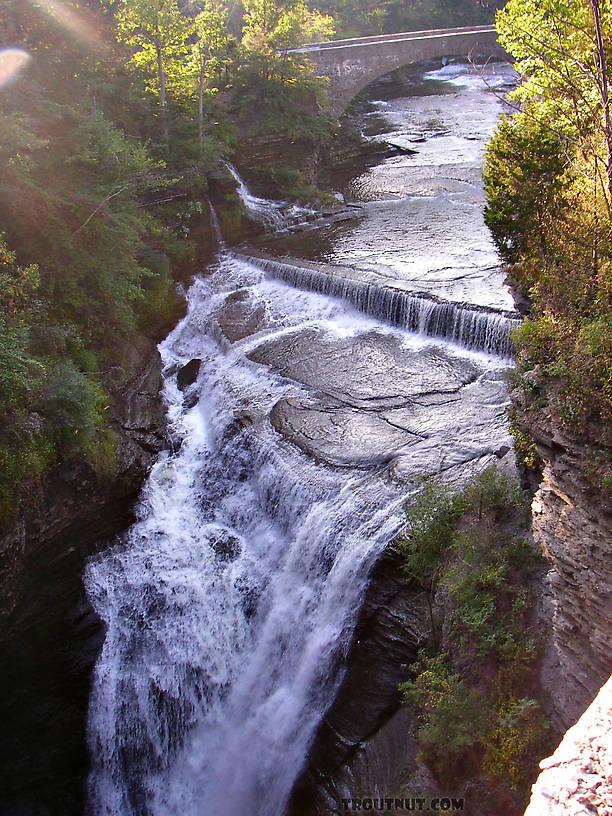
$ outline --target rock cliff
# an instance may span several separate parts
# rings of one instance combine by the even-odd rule
[[[612,655],[609,644],[612,627],[612,562],[610,558],[612,543],[612,503],[585,478],[598,447],[594,428],[589,435],[574,434],[553,420],[548,409],[534,411],[527,403],[523,392],[515,391],[512,396],[520,414],[522,425],[532,437],[544,463],[543,480],[532,502],[533,539],[550,563],[549,584],[552,606],[552,638],[560,669],[557,677],[550,685],[551,697],[561,724],[566,728],[573,724],[589,704],[612,671]],[[540,392],[545,387],[536,374],[532,378]]]
[[[540,763],[542,772],[533,787],[531,801],[524,816],[608,816],[612,811],[612,677],[600,690],[594,701],[573,727],[569,729],[554,754]]]
[[[4,724],[0,745],[0,811],[7,816],[69,816],[83,813],[83,789],[88,763],[85,739],[85,726],[90,674],[103,635],[101,626],[86,600],[80,579],[85,559],[131,522],[134,499],[157,452],[165,445],[165,417],[160,397],[161,363],[155,342],[142,338],[139,344],[126,353],[125,372],[113,392],[111,425],[117,436],[115,472],[101,477],[85,460],[61,464],[44,474],[39,482],[25,485],[19,519],[0,539],[0,651],[3,656],[0,678],[0,716]]]
[[[311,816],[337,813],[338,801],[364,790],[369,794],[382,787],[385,794],[394,789],[396,769],[404,767],[411,748],[409,717],[400,707],[401,698],[397,685],[408,679],[408,666],[415,661],[418,650],[427,638],[429,630],[423,596],[407,586],[401,571],[402,555],[393,547],[388,547],[374,568],[348,656],[346,672],[335,700],[319,728],[305,771],[296,783],[289,812],[290,816]],[[365,783],[369,780],[374,784],[370,787]]]

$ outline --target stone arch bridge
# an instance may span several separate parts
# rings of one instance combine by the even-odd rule
[[[330,78],[329,96],[334,111],[339,115],[360,91],[380,77],[409,64],[441,57],[471,57],[480,61],[492,58],[509,60],[508,56],[497,41],[497,33],[493,25],[411,32],[331,41],[306,45],[299,49],[294,49],[291,53],[304,53],[316,66],[316,74]]]

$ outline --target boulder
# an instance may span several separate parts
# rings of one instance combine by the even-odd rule
[[[198,358],[194,358],[180,368],[177,373],[177,385],[179,390],[183,391],[190,385],[194,383],[198,375],[202,361]]]

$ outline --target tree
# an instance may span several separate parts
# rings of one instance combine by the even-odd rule
[[[227,30],[228,16],[228,9],[215,0],[204,0],[204,7],[195,19],[195,26],[196,40],[190,48],[190,55],[192,63],[196,70],[198,79],[198,137],[201,145],[203,136],[203,119],[204,107],[203,103],[207,79],[227,53],[229,44],[233,39]]]
[[[277,77],[283,80],[293,74],[292,69],[305,66],[307,61],[303,55],[289,54],[289,49],[298,47],[305,42],[315,39],[328,39],[333,36],[334,28],[333,19],[316,11],[309,11],[305,0],[291,0],[287,3],[282,3],[277,0],[245,0],[245,23],[242,43],[247,54],[257,52],[262,59],[261,65],[268,79]]]
[[[563,182],[562,176],[567,160],[565,149],[560,137],[530,109],[511,118],[503,117],[487,147],[483,176],[487,201],[485,209],[485,221],[491,232],[503,260],[511,264],[528,254],[542,257],[547,252],[547,236],[552,214],[558,210]]]
[[[333,20],[317,12],[310,12],[304,0],[290,0],[284,3],[279,0],[246,0],[244,33],[241,45],[242,58],[235,75],[233,102],[242,120],[251,133],[276,133],[291,141],[304,140],[313,144],[329,138],[335,126],[334,116],[329,112],[326,96],[327,79],[315,76],[315,67],[305,53],[297,53],[291,50],[312,38],[325,38],[333,35]]]
[[[545,399],[547,419],[589,436],[594,446],[610,446],[609,426],[612,416],[612,220],[612,135],[609,95],[609,45],[612,32],[612,0],[510,0],[496,18],[502,44],[517,60],[515,66],[523,78],[513,97],[522,107],[511,121],[502,121],[489,146],[485,170],[487,198],[486,220],[505,260],[511,262],[510,276],[532,301],[532,316],[521,329],[517,339],[520,372],[539,364],[547,378],[536,399]],[[608,491],[612,482],[612,471],[602,458],[583,467],[585,480]],[[525,411],[538,410],[535,401],[525,395]]]
[[[591,4],[593,9],[597,46],[598,62],[598,85],[601,96],[604,114],[604,131],[607,148],[608,157],[607,170],[609,191],[612,200],[612,128],[610,114],[610,105],[608,92],[607,69],[606,57],[603,38],[599,0],[591,0]]]
[[[593,157],[597,173],[599,164],[606,169],[605,177],[599,178],[609,200],[612,195],[612,132],[609,109],[607,68],[604,44],[612,35],[612,24],[610,18],[610,0],[604,0],[603,6],[596,0],[509,0],[506,7],[496,15],[501,44],[517,59],[515,67],[524,78],[514,97],[524,106],[531,104],[542,121],[575,145],[580,145],[580,151]]]
[[[116,17],[119,41],[138,49],[132,58],[134,64],[150,69],[155,66],[160,106],[163,120],[164,138],[167,146],[169,137],[166,110],[166,91],[168,70],[181,70],[181,59],[184,55],[186,42],[193,31],[193,23],[180,13],[176,0],[123,0]]]

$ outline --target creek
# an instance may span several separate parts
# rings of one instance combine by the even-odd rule
[[[485,81],[465,64],[451,64],[374,86],[362,119],[374,136],[413,150],[380,161],[339,191],[347,201],[362,203],[361,217],[309,231],[285,231],[253,252],[220,250],[216,263],[189,290],[187,315],[160,346],[165,374],[164,393],[172,445],[155,463],[138,505],[138,520],[118,543],[89,561],[84,578],[88,595],[107,632],[95,670],[89,710],[88,739],[92,762],[89,791],[91,813],[118,816],[199,816],[206,813],[282,816],[316,730],[342,679],[346,654],[372,566],[403,523],[403,507],[424,474],[439,474],[452,483],[505,456],[511,448],[506,417],[510,332],[518,320],[483,219],[482,163],[484,147],[503,106],[491,89],[513,83],[509,66],[488,65]],[[237,176],[244,203],[268,230],[291,227],[312,213],[254,196]],[[175,373],[193,358],[201,361],[196,380],[180,391]]]

